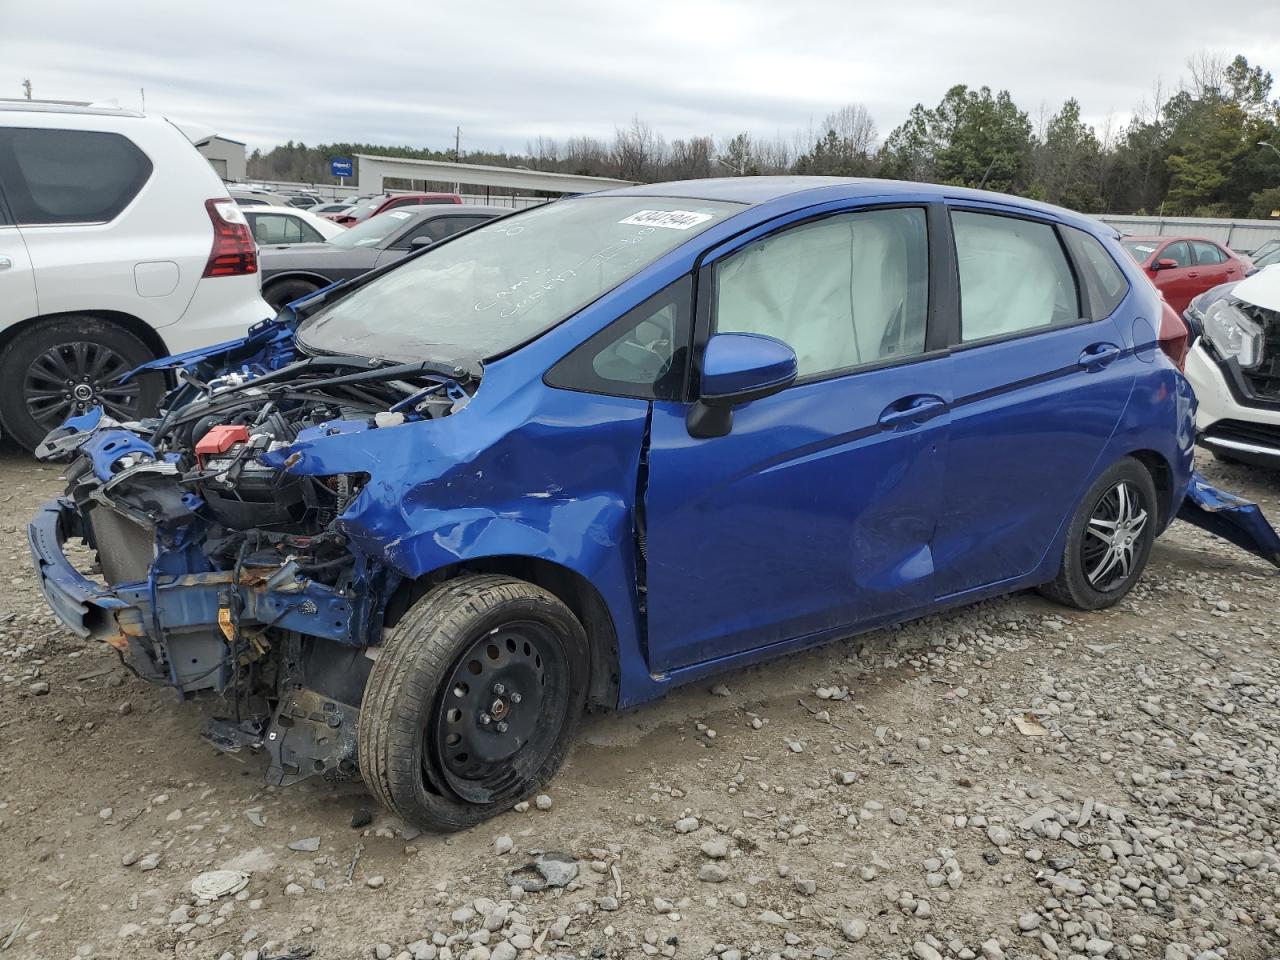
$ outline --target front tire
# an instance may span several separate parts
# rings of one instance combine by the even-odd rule
[[[154,414],[164,392],[163,376],[152,372],[121,384],[114,382],[118,376],[154,358],[153,352],[138,338],[116,323],[91,315],[65,315],[54,319],[37,321],[13,338],[0,356],[0,417],[6,433],[27,451],[34,450],[49,431],[59,426],[68,417],[100,404],[107,415],[122,423]]]
[[[585,704],[589,662],[588,640],[581,624],[565,604],[544,589],[518,579],[496,575],[464,575],[433,588],[408,611],[381,647],[364,692],[358,729],[358,753],[362,776],[371,793],[401,818],[425,830],[459,831],[497,815],[533,792],[556,772],[572,745]]]
[[[1151,475],[1139,461],[1126,457],[1105,471],[1092,485],[1073,514],[1059,572],[1055,580],[1039,588],[1043,595],[1062,604],[1084,610],[1095,610],[1113,606],[1129,592],[1140,577],[1148,560],[1158,521],[1157,496]]]

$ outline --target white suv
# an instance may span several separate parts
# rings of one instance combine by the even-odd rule
[[[143,362],[243,335],[247,328],[274,313],[261,297],[256,246],[243,215],[212,168],[177,127],[166,120],[112,108],[0,100],[0,398],[0,420],[7,435],[30,450],[68,415],[98,404],[119,421],[150,413],[165,389],[161,374],[152,374],[120,384],[117,376]]]

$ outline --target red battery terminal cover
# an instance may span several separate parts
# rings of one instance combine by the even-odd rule
[[[247,426],[242,425],[216,425],[209,429],[200,439],[194,449],[199,461],[203,462],[204,458],[225,453],[237,443],[248,442],[250,434]]]

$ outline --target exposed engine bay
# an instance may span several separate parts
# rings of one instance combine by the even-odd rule
[[[30,527],[32,546],[51,605],[73,629],[111,644],[129,668],[147,682],[172,686],[182,696],[206,690],[220,696],[224,705],[205,737],[226,750],[265,746],[272,758],[268,779],[283,785],[318,773],[332,779],[356,778],[355,727],[371,648],[380,642],[385,607],[399,576],[348,542],[337,521],[370,480],[368,473],[292,474],[297,444],[338,435],[388,429],[448,416],[467,405],[479,381],[479,370],[431,363],[398,364],[366,358],[298,355],[289,329],[273,321],[227,352],[202,358],[173,358],[175,385],[158,418],[119,424],[95,409],[52,431],[36,453],[42,459],[68,460],[66,495],[45,507]],[[97,568],[63,570],[61,543],[78,538],[97,555]]]

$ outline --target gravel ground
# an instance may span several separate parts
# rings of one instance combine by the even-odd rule
[[[674,694],[656,705],[587,721],[581,743],[544,798],[459,836],[420,835],[380,811],[358,786],[262,787],[263,757],[219,755],[196,735],[208,704],[185,703],[126,674],[109,650],[80,644],[47,614],[29,569],[23,526],[37,503],[61,491],[56,470],[0,453],[0,522],[7,586],[0,613],[0,956],[51,958],[342,958],[502,960],[536,956],[709,958],[956,957],[1266,958],[1280,956],[1280,669],[1276,656],[1278,578],[1270,567],[1181,523],[1157,544],[1145,581],[1114,611],[1081,615],[1025,593],[870,634]],[[1279,512],[1280,476],[1207,463],[1209,476]],[[569,855],[550,865],[576,877],[564,887],[525,893],[506,876],[545,850]],[[189,884],[200,873],[224,867],[250,874],[244,890],[214,902],[195,900]]]

